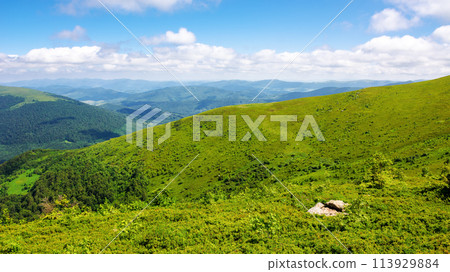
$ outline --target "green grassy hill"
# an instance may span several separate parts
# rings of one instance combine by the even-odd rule
[[[40,148],[73,149],[78,148],[119,136],[124,133],[124,117],[116,113],[81,103],[71,99],[31,89],[0,86],[0,162],[4,161],[29,150]]]
[[[9,253],[97,253],[171,180],[198,154],[197,158],[140,217],[105,252],[119,253],[347,253],[323,228],[253,157],[258,158],[309,208],[320,202],[336,199],[351,203],[346,215],[319,219],[354,253],[447,253],[450,245],[450,213],[449,196],[450,76],[435,80],[405,85],[369,88],[347,93],[274,103],[231,106],[212,110],[203,114],[224,115],[224,137],[203,137],[199,143],[192,140],[192,116],[172,123],[172,137],[151,152],[127,143],[123,137],[78,150],[64,151],[36,151],[23,154],[0,166],[0,180],[4,180],[0,201],[4,222],[0,232],[0,252]],[[259,128],[268,141],[258,142],[253,135],[249,141],[239,141],[249,130],[240,115],[249,115],[254,121],[258,115],[298,115],[301,121],[289,123],[288,142],[279,142],[279,123],[265,119]],[[313,115],[327,141],[321,142],[311,137],[297,143],[294,139],[305,115]],[[237,115],[237,141],[228,142],[228,115]],[[28,184],[23,195],[14,194],[17,183]],[[163,135],[164,126],[155,127],[155,135]],[[214,123],[203,123],[203,129],[214,129]],[[40,246],[44,242],[48,245],[45,249]]]

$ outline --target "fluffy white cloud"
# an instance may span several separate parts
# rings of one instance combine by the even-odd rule
[[[442,41],[446,43],[450,44],[450,25],[445,25],[447,26],[442,26],[435,30],[432,35],[432,38]]]
[[[99,58],[99,53],[102,49],[98,46],[85,46],[81,47],[74,47],[70,48],[66,47],[50,48],[46,48],[34,49],[30,51],[25,55],[20,58],[28,63],[35,63],[62,64],[66,63],[75,64],[81,64],[85,63],[94,62]]]
[[[72,30],[64,30],[56,34],[55,34],[53,38],[57,39],[66,40],[78,41],[89,40],[89,38],[87,35],[87,31],[82,27],[78,25]]]
[[[149,38],[143,37],[142,40],[145,44],[150,45],[155,45],[167,43],[174,44],[190,44],[195,43],[196,39],[196,38],[195,34],[189,31],[185,28],[180,28],[177,34],[171,31],[167,31],[165,34]]]
[[[389,0],[389,2],[397,6],[402,9],[407,11],[411,11],[422,17],[429,16],[438,17],[450,22],[450,1],[446,0]]]
[[[357,47],[358,50],[361,50],[366,53],[386,53],[392,55],[397,53],[408,52],[420,52],[422,53],[429,52],[434,49],[438,45],[425,38],[416,38],[410,35],[406,35],[402,37],[397,37],[383,36],[374,38],[364,44]]]
[[[407,29],[418,24],[423,17],[434,17],[442,19],[446,21],[450,21],[450,0],[386,0],[390,3],[396,7],[394,8],[388,8],[375,14],[371,18],[370,29],[376,32],[380,33]],[[411,19],[406,18],[405,14],[412,14],[413,18]]]
[[[401,36],[379,36],[350,50],[334,50],[323,48],[302,54],[281,74],[280,79],[309,81],[316,80],[386,79],[397,80],[404,80],[433,78],[450,74],[450,45],[447,41],[449,26],[436,29],[430,36],[425,37]],[[172,78],[155,59],[138,52],[122,53],[110,48],[106,49],[99,46],[85,46],[83,47],[66,47],[33,49],[26,54],[19,56],[0,54],[1,81],[48,77],[68,77],[139,78],[153,80],[167,80]],[[184,80],[227,79],[248,79],[253,80],[271,78],[296,56],[299,52],[277,52],[273,50],[264,50],[251,54],[240,54],[231,48],[195,43],[175,46],[154,48],[154,53],[163,64]]]
[[[387,8],[380,12],[373,15],[371,18],[370,28],[376,32],[381,33],[390,31],[394,31],[407,29],[415,25],[419,22],[418,16],[412,19],[408,19],[400,12],[395,9]]]

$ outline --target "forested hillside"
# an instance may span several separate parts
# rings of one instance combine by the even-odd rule
[[[128,143],[121,137],[78,150],[28,152],[11,160],[0,166],[0,207],[3,211],[0,235],[0,251],[14,253],[97,253],[163,188],[191,161],[196,158],[186,169],[119,238],[105,250],[110,253],[348,253],[259,162],[257,158],[309,209],[319,202],[338,199],[350,204],[345,213],[334,217],[319,217],[352,253],[447,253],[450,246],[449,164],[450,110],[450,76],[440,79],[412,84],[371,88],[341,94],[292,100],[283,102],[222,107],[203,114],[224,115],[224,137],[206,137],[203,133],[200,142],[194,142],[192,132],[193,118],[189,117],[172,123],[172,136],[152,152]],[[314,137],[298,141],[294,140],[305,115],[313,115],[327,141],[319,141]],[[249,130],[241,115],[248,115],[254,121],[260,115],[268,115],[258,128],[268,141],[258,141],[253,134],[249,141],[241,140]],[[280,122],[270,122],[269,115],[298,115],[298,122],[289,122],[288,141],[280,141]],[[228,121],[230,115],[237,115],[237,141],[228,141]],[[164,125],[155,128],[155,136],[164,135]],[[202,130],[214,129],[214,123],[203,123]],[[39,246],[45,242],[48,247]]]
[[[92,106],[67,98],[30,89],[0,86],[0,162],[4,161],[28,150],[40,148],[69,149],[79,148],[122,135],[124,131],[125,122],[124,117],[116,113]]]

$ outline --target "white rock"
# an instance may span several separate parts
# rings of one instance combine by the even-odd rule
[[[330,200],[324,205],[327,207],[338,211],[341,212],[344,210],[345,206],[349,205],[348,204],[340,200]]]
[[[332,200],[324,204],[320,202],[315,205],[315,206],[308,210],[308,213],[316,215],[335,216],[339,214],[342,214],[343,209],[349,204],[339,200]]]
[[[308,213],[315,214],[320,214],[322,211],[322,209],[325,205],[322,203],[320,202],[318,203],[313,207],[308,210]]]

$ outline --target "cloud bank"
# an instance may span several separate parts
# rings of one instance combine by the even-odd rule
[[[286,80],[300,80],[304,81],[319,80],[381,79],[402,80],[434,78],[450,74],[450,42],[449,38],[450,24],[437,29],[428,36],[420,37],[406,36],[379,36],[350,50],[319,49],[301,54],[279,78]],[[153,80],[172,80],[171,76],[166,72],[156,60],[140,52],[130,52],[126,53],[99,46],[36,48],[21,56],[0,54],[1,81],[31,78],[85,77],[120,78],[126,77]],[[199,43],[191,43],[192,39],[188,42],[174,46],[157,46],[153,48],[154,54],[171,70],[184,80],[243,79],[255,80],[271,78],[297,55],[297,52],[278,52],[268,49],[251,54],[241,54],[230,48]],[[178,33],[173,33],[174,41],[187,41],[180,38],[181,29]],[[164,41],[171,35],[165,34]]]

